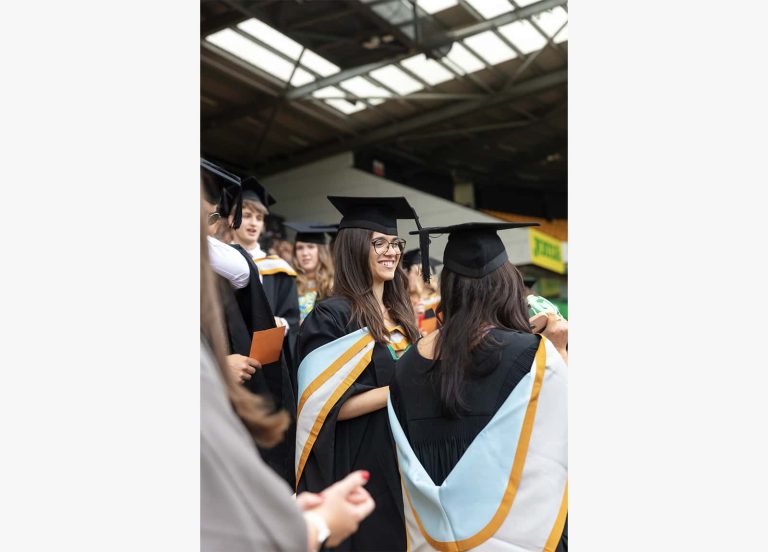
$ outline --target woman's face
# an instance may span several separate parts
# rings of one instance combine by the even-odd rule
[[[389,235],[374,231],[371,237],[371,242],[375,242],[376,246],[372,243],[369,249],[369,265],[374,283],[384,283],[382,282],[393,280],[402,251],[388,244],[399,238],[397,236]]]
[[[315,272],[318,266],[319,258],[318,248],[317,244],[297,241],[295,245],[295,254],[296,260],[300,268],[307,274]]]
[[[252,249],[256,247],[259,238],[264,226],[264,216],[261,212],[244,205],[242,209],[242,222],[240,227],[235,231],[236,241],[247,249]]]
[[[421,267],[414,264],[409,269],[407,273],[408,274],[409,292],[420,295],[424,293],[424,284],[421,272]]]

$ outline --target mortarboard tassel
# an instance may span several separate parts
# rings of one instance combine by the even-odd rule
[[[233,229],[237,229],[241,226],[242,218],[242,188],[238,186],[236,193],[237,194],[236,201],[236,208],[234,214],[232,226]]]
[[[413,213],[419,236],[419,246],[421,257],[422,277],[425,283],[430,283],[431,271],[429,261],[429,245],[431,241],[429,238],[429,234],[423,230],[415,210],[412,208]]]

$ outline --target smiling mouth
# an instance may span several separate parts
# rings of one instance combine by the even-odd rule
[[[382,261],[377,262],[382,265],[386,268],[390,269],[395,267],[395,261],[391,260],[389,261],[386,260]]]

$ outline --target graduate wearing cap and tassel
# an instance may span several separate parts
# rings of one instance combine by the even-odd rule
[[[290,367],[295,365],[295,345],[298,334],[299,318],[299,311],[295,280],[296,273],[290,264],[277,255],[269,255],[260,248],[259,239],[263,233],[265,216],[269,213],[268,207],[277,202],[254,177],[248,177],[242,180],[242,224],[233,232],[233,241],[246,249],[251,256],[258,269],[267,298],[279,325],[286,326],[286,338],[284,342],[284,350]]]
[[[409,551],[462,551],[467,550],[533,552],[565,552],[567,548],[566,520],[567,512],[567,323],[553,316],[542,335],[531,334],[522,276],[509,260],[497,230],[533,226],[538,223],[470,223],[422,230],[421,235],[448,234],[440,283],[441,301],[437,314],[442,323],[440,328],[422,339],[399,359],[390,388],[387,411],[397,453]]]
[[[284,355],[275,363],[260,365],[249,358],[253,332],[276,327],[276,320],[259,276],[259,272],[250,255],[242,246],[235,244],[225,244],[214,236],[224,237],[229,234],[230,227],[227,223],[227,216],[232,227],[237,228],[241,220],[241,178],[208,161],[203,159],[201,163],[204,203],[209,209],[209,259],[213,271],[220,276],[220,286],[230,354],[226,358],[229,368],[246,388],[252,392],[269,398],[269,404],[283,408],[295,416],[295,388],[292,383],[288,362]],[[286,432],[284,440],[272,448],[259,448],[262,457],[269,466],[290,484],[294,485],[293,454],[295,427],[294,423]]]
[[[299,301],[300,319],[300,325],[317,302],[331,295],[334,273],[333,261],[327,241],[329,234],[337,233],[338,229],[335,225],[323,225],[319,223],[288,221],[283,225],[296,231],[292,251],[292,262],[297,275],[296,281]]]
[[[334,274],[333,263],[329,247],[326,242],[328,233],[336,233],[337,228],[333,226],[326,226],[319,223],[313,223],[293,221],[287,221],[283,225],[296,231],[294,242],[291,246],[292,263],[297,274],[296,280],[300,314],[300,326],[317,301],[321,300],[331,295]],[[297,390],[297,373],[298,365],[293,365],[291,372],[294,389]]]
[[[229,367],[240,383],[251,380],[256,368],[247,369],[247,364],[238,367],[236,361],[239,357],[246,358],[250,347],[251,335],[250,324],[246,324],[236,299],[236,294],[249,294],[253,299],[255,313],[265,313],[263,323],[269,322],[271,313],[259,280],[251,281],[251,270],[247,256],[220,240],[226,233],[226,221],[229,214],[231,199],[240,192],[232,192],[240,187],[240,178],[205,159],[201,159],[201,170],[203,197],[203,205],[207,210],[208,234],[207,238],[209,263],[215,274],[220,276],[219,282],[224,303],[229,341],[229,350],[233,352],[227,359]]]
[[[390,551],[406,549],[399,476],[386,413],[386,400],[396,361],[419,335],[406,290],[407,279],[399,264],[406,241],[398,236],[397,219],[414,218],[420,228],[415,212],[404,198],[350,197],[329,196],[329,200],[343,215],[333,249],[335,272],[332,296],[316,304],[301,326],[298,348],[299,357],[296,450],[296,477],[299,491],[319,491],[330,482],[356,469],[369,470],[370,478],[367,488],[376,501],[376,510],[349,539],[339,546],[338,550]]]

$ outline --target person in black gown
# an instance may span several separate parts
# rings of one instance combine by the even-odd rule
[[[386,407],[388,389],[398,357],[419,335],[406,290],[406,276],[399,265],[406,241],[397,237],[397,218],[416,218],[415,213],[404,198],[363,198],[328,196],[330,200],[343,214],[334,248],[335,273],[332,296],[316,304],[301,326],[298,345],[299,366],[298,377],[299,392],[296,449],[297,491],[317,491],[353,470],[364,469],[370,472],[368,490],[376,502],[376,509],[353,536],[339,546],[338,550],[375,551],[406,550],[402,509],[402,498],[395,455],[390,435]]]
[[[288,362],[284,353],[275,363],[261,365],[249,358],[253,332],[276,327],[276,320],[261,282],[258,270],[249,253],[238,244],[227,245],[209,236],[209,246],[215,243],[220,257],[227,253],[244,267],[239,270],[232,269],[234,262],[218,270],[211,257],[212,267],[219,276],[218,283],[223,305],[230,354],[226,358],[230,368],[242,375],[240,380],[248,390],[267,399],[266,404],[271,405],[274,410],[285,409],[291,417],[295,419],[295,391],[291,382]],[[208,231],[210,236],[227,236],[228,225],[236,226],[240,224],[241,179],[237,176],[206,160],[201,160],[201,174],[203,185],[203,203],[210,209],[215,208],[208,220]],[[261,456],[269,466],[291,485],[295,484],[293,467],[295,423],[291,423],[282,442],[269,447],[260,447]]]
[[[290,370],[295,370],[295,348],[299,325],[299,306],[296,285],[296,273],[289,263],[277,255],[270,255],[263,251],[259,242],[265,226],[265,218],[269,213],[268,208],[276,203],[275,199],[256,178],[250,176],[243,179],[241,185],[242,223],[231,235],[234,244],[242,246],[258,269],[258,273],[266,298],[278,324],[287,327],[286,334],[283,344],[283,351]]]
[[[505,411],[511,407],[508,399],[521,382],[527,382],[535,371],[539,351],[544,349],[541,336],[530,333],[523,281],[519,272],[508,260],[497,230],[532,225],[536,223],[485,224],[470,223],[449,227],[424,229],[428,233],[449,233],[440,288],[441,302],[436,313],[442,328],[424,338],[402,356],[395,369],[395,376],[390,386],[390,416],[396,416],[399,433],[408,444],[396,440],[403,478],[407,482],[410,474],[426,473],[431,481],[421,485],[428,491],[443,486],[467,451],[504,405]],[[523,472],[525,483],[542,491],[556,507],[543,524],[545,550],[567,551],[566,509],[563,488],[567,474],[567,429],[564,405],[556,406],[553,414],[543,411],[550,407],[539,400],[539,417],[552,419],[546,436],[557,445],[557,454],[565,458],[566,472],[531,476]],[[467,472],[454,475],[449,486],[468,488],[458,497],[464,501],[474,501],[470,488],[493,476],[483,468],[499,462],[496,454],[483,450],[495,451],[495,444],[487,445],[479,440],[468,462],[475,462],[472,481],[456,481]],[[511,520],[507,525],[473,539],[466,538],[452,549],[464,550],[473,548],[490,537],[522,550],[529,550],[531,530],[520,531]],[[429,539],[460,541],[461,527],[452,527],[452,538],[445,539],[429,534],[429,519],[421,519],[408,530],[410,550],[432,550],[435,545]],[[567,322],[553,318],[543,333],[551,338],[550,357],[566,356]],[[416,516],[426,517],[432,514],[415,501],[410,506],[408,493],[419,493],[417,485],[404,483],[406,508],[413,508]],[[445,525],[462,525],[449,501],[440,494],[438,510],[446,511]],[[501,490],[507,482],[508,471],[499,471],[506,479],[490,482]],[[507,441],[514,431],[509,423],[500,434]],[[547,363],[553,362],[565,364],[561,358],[548,358]],[[564,403],[564,384],[557,390]],[[407,453],[417,460],[407,466]],[[552,397],[545,379],[543,389]],[[530,519],[532,515],[522,512],[521,517]]]

